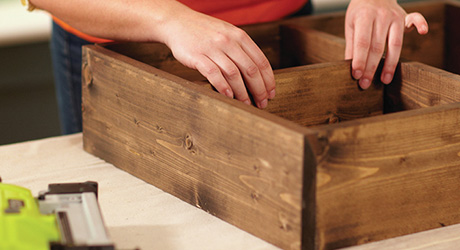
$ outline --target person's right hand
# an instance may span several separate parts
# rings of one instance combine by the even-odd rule
[[[39,0],[33,0],[34,5],[51,13],[73,27],[85,33],[96,37],[120,41],[153,42],[160,42],[166,44],[172,51],[175,58],[187,67],[198,70],[220,93],[248,104],[252,103],[247,92],[251,93],[256,105],[260,108],[266,108],[268,99],[275,97],[275,85],[274,76],[269,61],[258,47],[244,31],[228,23],[193,10],[176,0],[138,0],[134,1],[114,0],[106,2],[86,0],[78,1],[69,1],[64,4],[59,1]]]
[[[163,29],[163,41],[172,51],[175,58],[187,67],[198,70],[219,92],[231,98],[235,98],[247,104],[251,103],[247,90],[247,88],[251,94],[258,108],[266,108],[268,100],[275,96],[275,82],[272,69],[268,60],[259,48],[243,30],[223,21],[192,10],[178,11],[174,17],[165,22]]]

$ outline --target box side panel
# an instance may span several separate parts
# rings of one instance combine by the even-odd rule
[[[191,69],[183,65],[178,61],[174,57],[170,49],[166,45],[158,43],[119,43],[115,44],[108,44],[103,46],[108,49],[136,60],[152,66],[163,71],[170,73],[190,81],[202,81],[206,79],[196,70]]]
[[[251,38],[259,47],[270,62],[273,69],[279,69],[279,68],[291,66],[292,65],[281,65],[280,59],[281,55],[280,46],[280,22],[272,22],[268,23],[244,26],[241,28],[246,31]]]
[[[445,32],[445,18],[444,14],[445,4],[441,1],[431,1],[433,2],[421,3],[414,3],[403,5],[406,12],[418,12],[422,14],[428,22],[429,28],[428,34],[422,36],[415,30],[404,33],[403,49],[402,47],[401,57],[408,60],[421,62],[438,68],[444,68]]]
[[[189,203],[198,207],[271,243],[286,249],[299,249],[301,244],[302,193],[304,158],[304,128],[296,125],[280,125],[284,120],[181,79],[101,48],[91,46],[85,48],[86,72],[83,89],[83,134],[85,150]]]
[[[282,60],[284,64],[293,65],[301,65],[317,63],[339,61],[344,60],[345,50],[345,39],[320,31],[303,27],[293,24],[289,25],[285,25],[281,26],[281,36]]]
[[[286,20],[283,24],[288,25],[292,25],[305,28],[307,29],[311,29],[320,31],[325,32],[334,36],[344,39],[345,12],[339,12],[333,13],[324,14],[294,18]]]
[[[411,62],[407,63],[401,63],[400,72],[394,81],[389,85],[385,87],[385,112],[393,112],[434,106],[451,103],[460,102],[460,76],[452,73],[417,62]]]
[[[275,71],[275,78],[277,86],[277,96],[271,101],[266,109],[269,112],[297,123],[304,126],[308,126],[332,123],[382,114],[383,108],[383,86],[379,83],[372,84],[370,88],[364,91],[358,88],[357,81],[353,80],[350,73],[350,61],[335,62],[311,65]]]
[[[383,116],[352,121],[345,123],[319,128],[320,140],[324,142],[322,154],[317,155],[317,235],[320,249],[332,249],[364,243],[454,224],[460,222],[460,144],[460,103],[390,114]]]

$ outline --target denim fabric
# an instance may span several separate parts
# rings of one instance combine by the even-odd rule
[[[61,128],[61,132],[64,134],[70,134],[80,132],[82,131],[81,104],[81,71],[82,53],[81,48],[82,46],[90,43],[62,29],[60,26],[53,22],[51,42],[51,50],[54,76],[57,100],[59,111],[59,116]]]

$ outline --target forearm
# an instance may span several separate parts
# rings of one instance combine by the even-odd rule
[[[213,17],[194,11],[175,0],[113,0],[109,1],[77,0],[58,1],[50,0],[30,0],[36,7],[43,9],[80,31],[89,35],[102,38],[125,41],[146,42],[156,41],[166,44],[171,50],[175,58],[187,67],[198,70],[221,93],[229,97],[233,97],[247,104],[251,103],[248,93],[249,89],[258,108],[266,108],[268,99],[275,97],[275,84],[273,72],[269,62],[263,53],[245,32],[231,24]]]
[[[174,0],[118,0],[104,1],[82,0],[69,0],[64,2],[51,0],[30,0],[36,7],[45,10],[80,31],[92,36],[109,39],[126,41],[149,42],[151,41],[164,42],[164,38],[165,28],[168,22],[172,21],[171,18],[177,17],[176,13],[183,13],[181,15],[194,14],[192,10],[178,2]]]

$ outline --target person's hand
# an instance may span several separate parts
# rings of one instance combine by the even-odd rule
[[[396,0],[351,0],[347,10],[345,22],[345,34],[346,44],[345,59],[352,59],[352,76],[358,80],[361,88],[367,89],[370,85],[381,58],[385,50],[385,46],[387,43],[387,49],[384,66],[380,78],[383,83],[388,84],[392,81],[394,74],[402,49],[404,30],[409,31],[415,26],[419,34],[426,34],[428,31],[428,25],[424,17],[419,13],[415,13],[407,14],[398,4]]]
[[[172,51],[175,58],[187,67],[198,70],[216,88],[218,92],[231,98],[235,98],[247,104],[251,103],[247,89],[251,94],[257,107],[262,108],[267,106],[268,99],[272,99],[275,95],[275,82],[272,69],[268,60],[258,47],[244,31],[224,21],[190,10],[179,12],[165,24],[164,42]]]

